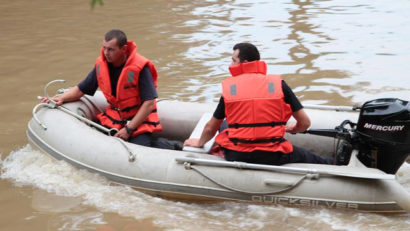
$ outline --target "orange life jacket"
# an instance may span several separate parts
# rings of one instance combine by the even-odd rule
[[[157,87],[157,79],[158,75],[153,63],[151,61],[137,53],[137,47],[135,43],[131,41],[127,42],[128,50],[128,58],[120,74],[117,85],[116,96],[112,96],[112,90],[107,62],[103,53],[103,48],[101,48],[101,56],[97,58],[95,66],[98,84],[109,104],[106,108],[105,112],[98,114],[97,117],[100,121],[102,125],[112,128],[120,129],[125,126],[127,122],[133,118],[139,110],[141,105],[141,99],[139,93],[139,88],[138,83],[140,72],[145,66],[149,67],[155,87]],[[143,133],[150,132],[150,133],[160,131],[162,130],[157,113],[156,101],[153,110],[146,119],[131,135],[131,138]]]
[[[294,150],[290,142],[284,139],[285,129],[286,123],[292,114],[291,106],[285,103],[282,88],[282,81],[280,75],[266,75],[266,64],[262,61],[253,61],[229,67],[230,71],[233,76],[228,78],[222,82],[222,94],[225,105],[225,112],[228,128],[216,136],[216,142],[225,148],[232,150],[243,152],[251,152],[257,150],[275,152],[289,153]]]

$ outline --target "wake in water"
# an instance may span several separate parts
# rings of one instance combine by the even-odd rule
[[[408,191],[410,191],[410,164],[406,162],[404,162],[400,169],[398,171],[396,175],[397,175],[397,179],[399,183],[403,185],[406,189]]]
[[[13,152],[0,162],[1,168],[0,179],[7,179],[18,185],[25,185],[34,187],[59,196],[80,198],[80,205],[94,207],[103,212],[116,213],[125,217],[131,217],[137,220],[152,219],[155,225],[167,230],[298,230],[406,230],[410,224],[410,214],[382,216],[378,214],[356,213],[348,211],[328,210],[329,209],[289,208],[278,206],[253,205],[244,203],[229,202],[206,204],[176,202],[150,196],[132,189],[127,186],[112,185],[108,180],[96,174],[90,173],[84,170],[79,170],[63,161],[58,161],[44,154],[34,150],[28,145],[23,148]],[[410,164],[404,163],[397,174],[400,183],[405,186],[406,190],[410,191]],[[86,219],[102,220],[98,214],[91,213],[82,220],[73,222],[90,222]]]

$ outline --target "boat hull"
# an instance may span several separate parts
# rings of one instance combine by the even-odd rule
[[[28,139],[32,145],[57,159],[66,161],[79,168],[98,173],[119,184],[124,184],[154,195],[187,200],[228,200],[293,206],[338,208],[377,212],[401,212],[410,211],[410,195],[393,177],[378,170],[365,167],[354,158],[349,166],[338,166],[307,164],[287,164],[276,170],[233,167],[191,163],[177,160],[186,158],[221,163],[228,163],[224,159],[209,154],[151,148],[128,143],[106,135],[61,110],[44,108],[37,112],[36,116],[48,129],[44,129],[35,119],[29,120],[27,132]],[[213,111],[216,105],[161,100],[158,104],[160,119],[164,130],[160,136],[182,140],[188,138],[202,115]],[[307,135],[291,135],[287,137],[295,144],[324,155],[331,155],[334,150],[334,139]],[[100,93],[93,97],[88,97],[79,101],[63,105],[68,109],[91,119],[104,107],[105,101]],[[307,110],[312,119],[312,128],[332,128],[345,119],[357,119],[357,113],[348,113],[332,112],[332,121],[314,120],[318,115],[323,116],[323,110]],[[304,170],[296,173],[288,169]]]

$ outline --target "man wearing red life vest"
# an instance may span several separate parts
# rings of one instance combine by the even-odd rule
[[[227,127],[219,133],[215,140],[223,149],[225,158],[230,161],[240,161],[252,163],[279,165],[287,163],[309,163],[332,164],[332,160],[328,158],[323,158],[301,148],[294,146],[284,138],[285,132],[295,133],[305,131],[310,125],[310,121],[301,104],[287,84],[283,81],[279,75],[266,75],[267,69],[265,62],[261,61],[259,52],[255,46],[249,43],[239,43],[234,46],[231,65],[229,69],[232,76],[222,82],[222,96],[213,116],[205,126],[200,138],[185,140],[184,145],[188,146],[201,147],[214,136],[226,117]],[[292,115],[298,122],[285,125]]]
[[[52,99],[59,105],[65,102],[79,100],[84,94],[93,95],[99,86],[109,104],[104,112],[96,116],[101,124],[110,128],[116,128],[119,130],[115,136],[134,143],[146,146],[151,146],[151,133],[161,131],[161,127],[156,109],[157,87],[157,72],[152,62],[146,58],[137,53],[137,47],[135,43],[127,40],[125,33],[119,30],[111,30],[105,34],[101,50],[101,54],[97,59],[94,68],[85,79],[76,86],[63,94]]]

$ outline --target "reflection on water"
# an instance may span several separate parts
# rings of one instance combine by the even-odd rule
[[[315,53],[314,47],[320,47],[332,42],[334,39],[327,35],[327,31],[320,31],[320,24],[314,24],[311,19],[315,18],[317,14],[313,12],[321,8],[320,5],[316,4],[312,1],[293,1],[296,7],[288,12],[290,15],[288,24],[291,31],[284,40],[287,41],[292,41],[292,46],[288,48],[289,52],[288,54],[291,61],[280,61],[273,64],[279,66],[291,66],[295,68],[284,70],[284,77],[288,82],[297,81],[299,86],[295,91],[302,94],[300,97],[301,100],[308,100],[312,103],[321,104],[337,104],[337,98],[344,97],[337,93],[325,89],[339,86],[333,83],[332,79],[337,79],[341,80],[348,77],[347,71],[342,69],[331,69],[325,66],[316,65],[319,59],[333,54],[341,54],[344,52],[332,51],[321,52]],[[325,77],[329,80],[327,85],[314,83],[315,80]],[[324,13],[332,11],[332,8],[323,9]]]
[[[227,68],[229,64],[232,47],[235,43],[245,41],[251,42],[259,47],[263,59],[267,61],[270,73],[280,73],[305,103],[312,103],[336,105],[351,105],[355,103],[362,103],[375,97],[400,97],[405,99],[410,97],[408,73],[403,64],[409,54],[404,52],[409,46],[404,38],[409,38],[408,26],[403,23],[408,21],[401,3],[391,5],[384,11],[383,6],[373,3],[358,4],[354,1],[296,1],[260,1],[238,1],[230,2],[218,1],[218,3],[196,7],[184,24],[190,33],[178,33],[172,36],[172,40],[177,40],[189,47],[183,55],[191,61],[191,72],[183,82],[188,85],[175,94],[174,98],[187,98],[194,101],[207,101],[218,98],[220,93],[219,82],[228,75]],[[178,75],[178,68],[174,69],[173,73]]]
[[[20,149],[26,144],[25,131],[32,107],[37,103],[36,95],[41,95],[43,86],[52,79],[67,79],[67,87],[76,84],[92,69],[100,47],[103,34],[111,28],[121,28],[138,44],[140,53],[153,60],[159,71],[159,97],[190,101],[214,101],[220,97],[220,82],[227,76],[232,48],[235,43],[246,41],[257,45],[270,73],[281,74],[304,104],[349,105],[380,97],[397,97],[410,100],[410,82],[407,62],[410,58],[410,19],[408,15],[410,0],[386,1],[327,0],[321,1],[303,0],[206,0],[185,1],[181,0],[131,0],[104,1],[104,5],[90,10],[90,1],[77,0],[67,1],[60,0],[22,1],[5,0],[0,3],[0,26],[2,33],[0,37],[0,84],[2,88],[0,100],[0,153],[3,159],[13,150],[18,150],[8,158],[7,171],[2,165],[1,184],[4,211],[16,209],[16,213],[3,214],[0,218],[0,230],[8,223],[9,230],[43,230],[46,226],[51,230],[68,230],[100,228],[108,230],[113,227],[123,231],[127,225],[147,230],[165,229],[170,230],[237,230],[242,229],[270,230],[274,228],[280,230],[405,230],[409,225],[409,216],[386,216],[359,213],[355,214],[336,211],[257,206],[233,203],[202,205],[171,202],[147,196],[124,187],[113,187],[97,176],[79,171],[27,148]],[[72,203],[58,204],[49,199],[50,205],[37,199],[38,194],[47,199],[47,194],[38,193],[39,188]],[[399,180],[409,190],[409,165],[400,172]],[[25,188],[8,183],[24,182]]]

